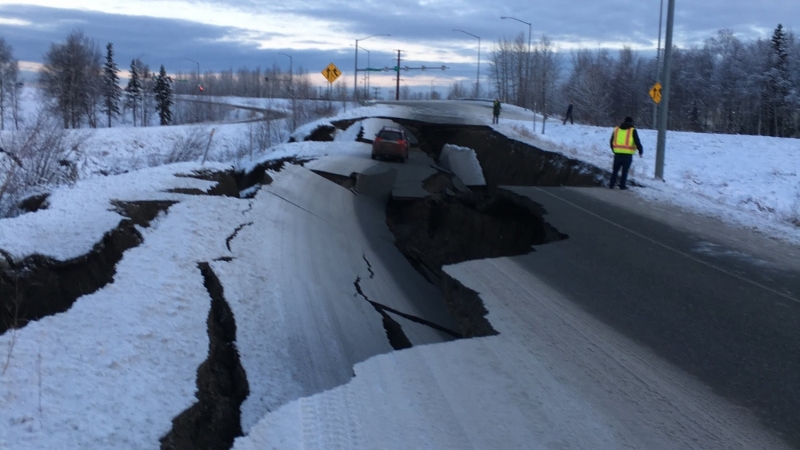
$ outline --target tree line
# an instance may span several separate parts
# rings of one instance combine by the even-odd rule
[[[670,76],[671,81],[669,127],[673,130],[794,137],[800,134],[800,41],[779,23],[769,39],[759,39],[747,42],[740,40],[729,30],[722,30],[699,46],[688,48],[673,48]],[[545,36],[529,50],[522,33],[514,39],[502,38],[495,43],[490,54],[490,77],[493,89],[502,101],[530,108],[546,114],[561,115],[569,102],[573,103],[577,120],[594,125],[611,126],[630,115],[642,126],[653,126],[654,103],[647,93],[656,80],[658,58],[645,56],[629,48],[624,48],[615,53],[604,49],[579,49],[567,55],[555,52],[552,44]]]
[[[173,77],[168,76],[163,66],[155,73],[138,58],[130,62],[128,84],[122,88],[111,42],[106,46],[105,59],[96,43],[79,31],[73,31],[64,43],[52,44],[45,54],[39,81],[50,109],[59,116],[65,128],[85,126],[97,127],[102,119],[110,127],[114,117],[129,113],[135,125],[147,125],[156,113],[161,124],[172,123],[174,94],[307,99],[328,97],[345,102],[352,97],[344,83],[335,83],[331,92],[312,86],[308,72],[301,68],[294,73],[283,72],[277,65],[267,68],[178,73]],[[671,84],[669,127],[674,130],[779,136],[799,136],[800,129],[800,41],[779,24],[769,38],[743,42],[729,30],[722,30],[699,46],[688,48],[674,48],[670,74]],[[545,35],[530,47],[523,33],[513,38],[502,38],[495,42],[489,57],[489,91],[504,102],[526,107],[547,115],[560,115],[569,103],[573,103],[576,118],[583,123],[602,126],[614,125],[626,116],[632,116],[640,126],[653,126],[655,106],[647,92],[657,79],[659,58],[646,56],[627,47],[615,52],[604,49],[579,49],[564,55]],[[4,129],[9,119],[18,128],[20,95],[19,64],[14,58],[11,47],[0,36],[0,129]],[[415,92],[405,85],[400,92],[400,98],[440,99],[446,96],[437,91]],[[453,83],[446,98],[460,98],[478,95],[460,83]]]
[[[151,111],[157,114],[161,125],[171,124],[173,99],[172,82],[163,65],[157,73],[151,73],[146,65],[137,59],[131,61],[129,83],[124,89],[120,86],[119,69],[114,59],[113,43],[106,44],[105,59],[96,42],[84,35],[82,31],[77,30],[70,33],[64,42],[51,44],[44,56],[38,80],[47,109],[61,119],[64,128],[79,128],[83,126],[98,127],[102,117],[110,128],[113,118],[121,114],[122,109],[131,109],[135,125],[137,117],[142,124],[148,123],[148,115]],[[15,127],[19,129],[19,99],[22,83],[19,79],[19,63],[13,56],[12,48],[0,36],[0,130],[5,127],[6,110],[10,108]]]
[[[19,79],[19,61],[13,58],[13,50],[1,36],[0,39],[0,130],[4,130],[6,126],[6,117],[9,116],[18,130],[20,121],[20,97],[22,85]]]

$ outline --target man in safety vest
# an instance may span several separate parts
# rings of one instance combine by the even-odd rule
[[[633,126],[633,119],[630,117],[626,117],[621,125],[615,128],[610,141],[611,148],[614,154],[613,171],[611,176],[609,188],[613,189],[616,182],[618,172],[622,167],[622,172],[619,185],[620,189],[625,190],[628,172],[632,162],[633,155],[638,151],[640,158],[643,153],[643,148],[636,130]]]

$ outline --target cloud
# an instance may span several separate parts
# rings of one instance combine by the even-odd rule
[[[546,34],[558,49],[566,53],[575,48],[619,47],[624,46],[652,51],[658,39],[658,1],[646,2],[626,0],[580,0],[532,3],[528,0],[505,0],[502,4],[473,0],[397,0],[393,2],[382,0],[275,1],[249,0],[153,0],[142,2],[135,0],[27,0],[42,5],[62,5],[58,8],[3,3],[22,0],[0,0],[0,33],[14,48],[17,59],[40,62],[50,43],[62,41],[71,30],[80,28],[101,47],[113,41],[120,67],[126,67],[131,59],[138,56],[153,67],[164,64],[168,70],[189,72],[197,69],[191,59],[200,62],[202,71],[234,68],[278,65],[287,71],[290,60],[279,53],[291,54],[294,69],[301,67],[312,73],[313,82],[324,83],[313,75],[332,61],[344,72],[343,77],[352,87],[355,39],[378,34],[392,34],[361,41],[359,46],[369,51],[371,67],[395,66],[397,49],[403,50],[402,66],[449,65],[443,78],[474,79],[478,40],[452,29],[461,29],[481,37],[481,74],[488,74],[488,61],[493,44],[502,38],[527,37],[529,26],[515,20],[501,20],[500,16],[511,16],[530,23],[534,43]],[[722,28],[732,29],[742,40],[768,36],[779,20],[800,17],[800,3],[796,0],[705,0],[701,2],[677,2],[674,41],[679,45],[700,45]],[[405,72],[406,80],[430,80],[430,74]],[[176,4],[193,21],[176,19]],[[366,67],[366,51],[359,53],[359,67]],[[794,24],[783,22],[790,31]],[[113,14],[120,11],[135,15]]]

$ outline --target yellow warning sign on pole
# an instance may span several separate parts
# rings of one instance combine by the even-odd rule
[[[341,74],[341,72],[332,62],[320,73],[327,79],[329,83],[333,83]]]
[[[657,81],[649,91],[649,94],[656,104],[660,103],[662,96],[661,92],[662,88],[661,84]]]

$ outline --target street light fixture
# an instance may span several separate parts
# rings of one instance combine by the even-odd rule
[[[185,58],[185,57],[182,59],[195,63],[197,66],[197,82],[198,86],[202,93],[202,87],[200,84],[200,66],[199,62],[196,61],[189,58]]]
[[[458,29],[454,29],[451,31],[461,32],[476,38],[478,39],[478,56],[476,85],[475,96],[477,98],[480,92],[480,46],[481,38],[478,36],[463,30]]]
[[[289,81],[289,88],[290,92],[291,92],[293,85],[293,59],[291,55],[284,53],[278,53],[281,55],[288,57],[290,60],[290,64],[289,73],[290,76]]]
[[[291,55],[284,53],[278,53],[281,55],[288,57],[290,60],[289,76],[290,74],[289,82],[289,86],[288,90],[292,100],[292,130],[293,132],[296,128],[297,117],[295,103],[295,96],[293,90],[293,59]]]
[[[354,80],[354,99],[357,104],[358,100],[357,78],[358,66],[358,42],[375,37],[382,36],[387,37],[392,35],[389,34],[377,34],[358,39],[355,39],[355,57]]]
[[[369,99],[369,70],[365,70],[364,73],[364,83],[365,89],[366,99]],[[370,60],[371,52],[367,49],[361,46],[361,50],[368,52],[367,69],[371,68],[370,67]]]
[[[532,24],[529,22],[527,22],[513,17],[507,16],[502,16],[501,19],[508,19],[517,21],[528,25],[529,29],[528,38],[528,54],[526,58],[526,77],[524,90],[525,92],[525,96],[523,100],[523,106],[527,108],[527,104],[529,96],[530,70],[531,46],[531,36]]]

